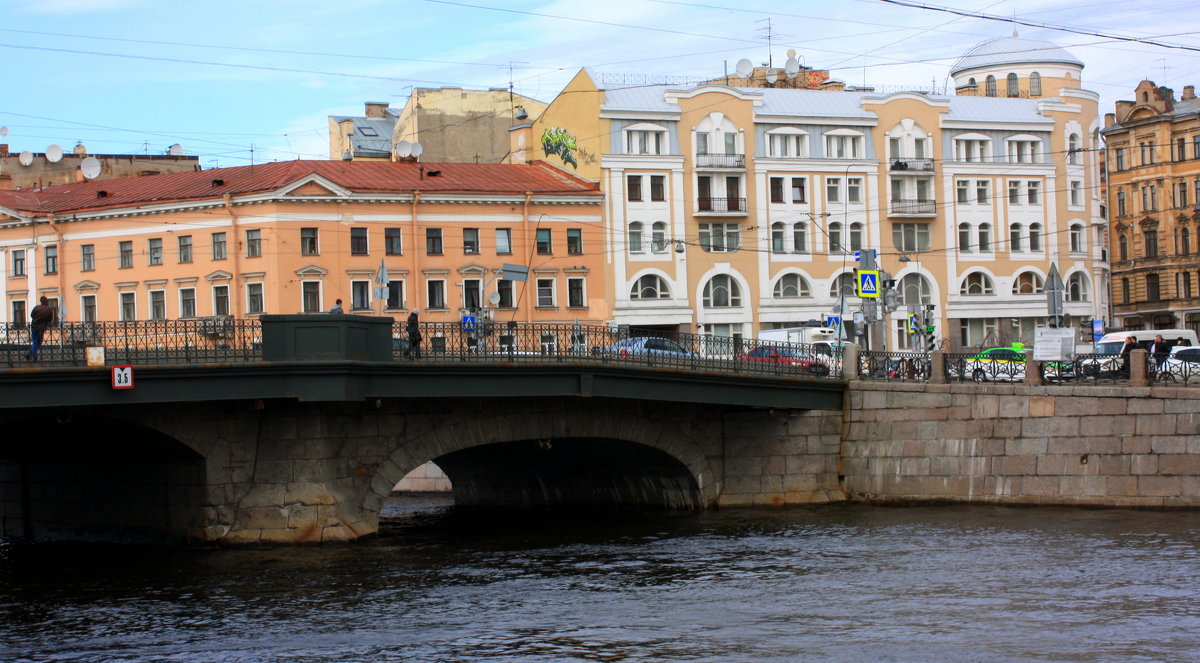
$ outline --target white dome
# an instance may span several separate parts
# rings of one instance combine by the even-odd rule
[[[1016,37],[1003,37],[984,42],[976,46],[966,53],[951,69],[951,76],[956,76],[960,73],[971,69],[997,67],[1006,65],[1025,64],[1058,63],[1084,67],[1083,63],[1064,49],[1050,42]]]

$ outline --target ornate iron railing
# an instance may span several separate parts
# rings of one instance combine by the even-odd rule
[[[257,361],[262,360],[261,341],[261,326],[257,320],[239,320],[228,318],[117,322],[80,322],[57,325],[45,330],[37,361],[41,365],[87,365],[87,348],[103,348],[103,361],[109,364],[174,364]],[[0,363],[12,366],[33,364],[28,358],[33,332],[28,325],[0,324]]]
[[[931,357],[929,353],[917,351],[900,352],[864,351],[859,353],[858,375],[860,379],[884,381],[902,381],[925,382],[929,380],[931,368]]]

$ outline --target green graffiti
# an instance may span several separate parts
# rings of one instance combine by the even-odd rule
[[[543,148],[546,156],[557,155],[561,158],[563,162],[577,169],[577,163],[573,153],[577,150],[575,138],[568,133],[564,128],[546,128],[541,139]]]

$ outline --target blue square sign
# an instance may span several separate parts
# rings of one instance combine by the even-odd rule
[[[858,296],[862,298],[880,298],[879,279],[879,271],[875,270],[859,270],[857,276]]]

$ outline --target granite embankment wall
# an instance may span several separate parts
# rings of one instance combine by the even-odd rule
[[[842,485],[847,500],[875,502],[960,502],[1200,508],[1200,389],[1155,387],[1037,386],[982,384],[908,384],[853,381],[848,395],[840,457]]]

